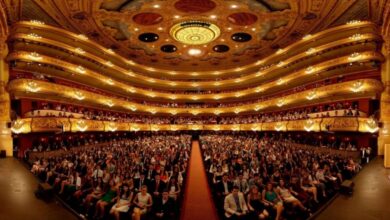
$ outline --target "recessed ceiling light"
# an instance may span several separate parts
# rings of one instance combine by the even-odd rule
[[[164,29],[162,27],[158,27],[158,30],[161,31]]]
[[[213,19],[217,18],[217,16],[215,15],[211,15],[210,18]]]
[[[181,17],[178,15],[174,15],[175,20],[176,19],[179,19]]]
[[[256,31],[256,28],[253,28],[250,30],[255,31]]]
[[[233,29],[230,27],[228,27],[227,30],[229,30],[229,31]]]
[[[134,31],[139,31],[139,28],[134,28]]]
[[[229,7],[233,8],[238,8],[238,6],[234,4]]]
[[[154,7],[152,8],[160,8],[160,5],[156,4],[152,6]]]
[[[202,52],[200,49],[192,48],[188,50],[188,54],[192,56],[196,56],[201,54]]]

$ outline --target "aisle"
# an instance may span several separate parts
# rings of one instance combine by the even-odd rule
[[[189,167],[189,172],[187,186],[185,190],[185,196],[181,218],[183,220],[211,220],[218,219],[216,211],[208,184],[206,175],[201,155],[199,143],[198,141],[193,141],[192,145],[191,156]]]

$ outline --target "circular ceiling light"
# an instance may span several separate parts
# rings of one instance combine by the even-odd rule
[[[186,21],[174,25],[170,30],[170,34],[173,38],[179,42],[190,45],[200,45],[209,43],[213,41],[220,36],[220,31],[219,27],[213,24],[207,22],[201,21]]]
[[[202,52],[200,49],[192,48],[188,50],[188,54],[192,56],[197,56],[201,54]]]

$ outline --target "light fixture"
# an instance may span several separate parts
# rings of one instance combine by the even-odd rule
[[[233,9],[239,8],[238,7],[238,5],[233,4],[229,7]]]
[[[316,69],[312,66],[310,66],[305,69],[305,73],[310,74],[314,72],[315,70]]]
[[[317,95],[316,91],[309,91],[306,97],[306,99],[310,100],[314,99]]]
[[[43,38],[41,36],[35,33],[31,33],[27,35],[29,38],[38,39]]]
[[[77,66],[75,69],[76,71],[83,74],[87,72],[86,71],[85,68],[81,66]]]
[[[79,34],[78,36],[77,34],[77,37],[83,40],[88,40],[88,37],[87,36],[83,34]]]
[[[173,96],[175,95],[171,96],[170,95],[170,99],[174,100],[177,99],[177,96]]]
[[[192,83],[191,86],[194,87],[198,87],[200,85],[197,83]]]
[[[110,48],[108,50],[107,48],[107,52],[111,54],[112,54],[116,53]]]
[[[254,110],[257,111],[259,111],[262,107],[260,105],[256,105],[258,106],[255,106]]]
[[[178,73],[174,71],[172,71],[167,72],[171,75],[176,75]]]
[[[282,49],[278,49],[276,52],[276,54],[280,54],[284,52],[284,50]]]
[[[149,81],[151,83],[155,83],[156,81],[156,80],[152,78],[148,78],[147,81]]]
[[[362,21],[360,20],[352,20],[350,21],[349,21],[345,24],[353,25],[362,23]]]
[[[115,84],[113,80],[110,78],[106,80],[106,84],[107,83],[110,85],[114,85]]]
[[[198,76],[199,74],[200,73],[194,72],[190,74],[192,75],[190,76]]]
[[[39,56],[41,55],[35,52],[30,52],[32,53],[29,53],[28,57],[33,60],[37,61],[42,60],[42,56]]]
[[[202,52],[202,50],[194,48],[192,48],[188,50],[188,54],[192,56],[197,56],[201,54]]]
[[[192,96],[191,99],[194,100],[198,100],[200,98],[197,96]]]
[[[175,20],[176,19],[179,19],[180,17],[180,15],[174,15]]]
[[[222,84],[219,82],[214,82],[214,86],[218,86]]]
[[[135,88],[129,88],[128,91],[132,93],[135,93],[136,92]]]
[[[216,19],[218,17],[215,15],[210,15],[211,20],[212,19]]]
[[[379,129],[379,127],[377,121],[376,122],[373,118],[369,118],[366,122],[366,128],[370,133],[374,133],[378,131]]]
[[[88,126],[86,122],[84,121],[86,120],[79,120],[76,122],[76,126],[79,131],[83,132],[87,130],[88,128]]]
[[[130,70],[128,73],[129,76],[135,77],[135,76],[134,72]]]
[[[279,107],[282,107],[285,103],[286,102],[282,99],[278,100],[276,105]]]
[[[133,105],[129,107],[132,111],[136,111],[137,109],[137,107]]]
[[[75,48],[75,52],[76,52],[80,54],[85,54],[85,51],[81,48],[77,47],[79,48]]]
[[[161,27],[156,28],[160,31],[162,31],[164,29]]]
[[[40,89],[40,88],[37,83],[33,81],[29,81],[27,84],[26,89],[30,92],[34,92],[34,93],[39,91]]]
[[[154,109],[149,109],[149,112],[152,114],[156,114],[158,112]]]
[[[350,38],[349,36],[349,39],[354,40],[358,40],[362,39],[362,37],[363,35],[359,33],[355,33],[357,34],[353,34]]]
[[[24,122],[23,120],[16,120],[13,124],[11,128],[11,131],[16,134],[22,133],[23,132],[23,128]]]
[[[281,78],[279,78],[276,83],[278,85],[280,85],[284,83],[284,80]]]
[[[277,63],[277,67],[281,67],[285,64],[283,63],[285,62],[281,61]]]
[[[218,115],[223,112],[219,110],[215,110],[214,113],[216,115]]]
[[[221,98],[221,96],[217,95],[216,95],[212,98],[216,100],[217,100]]]
[[[202,45],[207,44],[215,40],[219,37],[221,33],[220,28],[216,25],[207,21],[193,20],[189,20],[177,23],[171,27],[169,33],[171,37],[177,41],[186,45]]]
[[[241,92],[237,92],[236,94],[235,92],[235,97],[241,97],[243,94]]]
[[[110,67],[113,67],[114,65],[111,61],[107,61],[105,64]]]
[[[85,99],[85,95],[81,92],[79,91],[75,91],[74,93],[74,97],[79,100],[84,100]]]
[[[243,81],[243,79],[242,78],[238,78],[234,80],[235,83],[239,83]]]
[[[239,114],[242,110],[238,108],[237,107],[234,111],[235,114]]]
[[[113,107],[114,105],[113,101],[111,100],[107,100],[106,103],[109,107]]]
[[[361,54],[357,52],[355,52],[351,54],[348,58],[348,60],[353,61],[361,57]]]
[[[304,129],[308,132],[312,130],[314,125],[314,121],[311,119],[309,119],[305,121]]]
[[[363,87],[363,82],[359,80],[359,81],[354,82],[351,88],[351,91],[355,92],[355,93],[360,91]]]
[[[310,34],[305,34],[307,35],[303,36],[302,40],[303,38],[303,40],[307,40],[311,38],[313,36]]]
[[[256,93],[262,92],[264,90],[260,87],[257,87],[255,90]]]
[[[148,93],[146,94],[150,97],[154,97],[152,98],[156,97],[156,94],[154,93]]]
[[[172,86],[176,86],[178,84],[175,82],[170,82],[169,84]]]
[[[276,131],[281,131],[283,128],[283,124],[281,122],[277,122],[277,123],[274,128],[275,128]]]
[[[194,110],[190,112],[192,113],[190,114],[197,115],[200,113],[200,112],[196,110]]]
[[[316,52],[316,49],[314,48],[309,48],[306,52],[307,56],[308,55],[312,54]]]
[[[177,111],[173,110],[170,112],[172,115],[176,115],[177,113]]]
[[[38,25],[44,25],[45,23],[43,21],[37,20],[30,20],[31,23]]]
[[[154,3],[153,8],[157,8],[155,9],[160,8],[160,5],[159,4],[155,4]]]

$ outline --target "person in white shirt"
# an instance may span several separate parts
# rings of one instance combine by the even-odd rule
[[[225,197],[224,204],[225,216],[230,219],[233,218],[238,218],[246,216],[248,212],[248,208],[245,200],[243,192],[239,192],[239,188],[237,186],[233,186],[233,188],[232,192]]]

